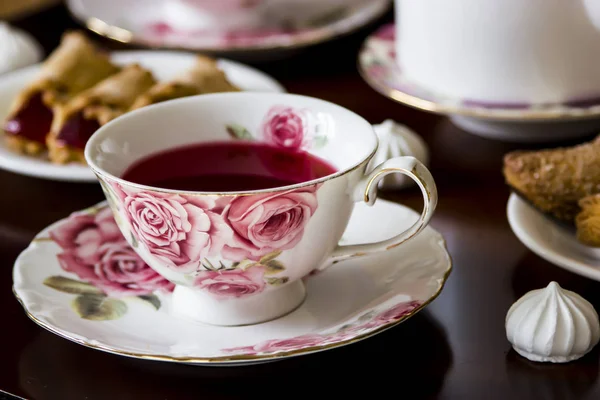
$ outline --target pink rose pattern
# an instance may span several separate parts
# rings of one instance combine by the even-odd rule
[[[261,133],[254,137],[249,130],[237,124],[230,124],[226,126],[226,130],[234,139],[253,140],[259,137],[265,142],[276,147],[283,147],[290,150],[301,151],[311,148],[315,149],[324,146],[328,143],[327,128],[321,125],[319,118],[308,109],[299,109],[283,105],[276,105],[269,110],[263,119],[260,129]]]
[[[187,198],[177,195],[142,191],[136,192],[121,188],[124,208],[136,239],[145,245],[153,255],[172,268],[182,271],[194,271],[201,259],[218,254],[225,243],[229,242],[232,235],[231,228],[226,224],[221,216],[211,210],[215,207],[215,203],[209,203],[198,198]]]
[[[96,213],[81,212],[72,214],[65,222],[54,229],[49,234],[51,239],[59,245],[63,251],[57,255],[60,265],[64,270],[75,274],[82,280],[95,286],[107,295],[114,297],[147,295],[157,290],[173,291],[174,285],[158,274],[142,261],[132,249],[124,238],[116,224],[110,208],[102,208]]]
[[[287,250],[293,248],[302,238],[305,226],[317,208],[316,186],[308,186],[292,190],[249,196],[242,196],[234,198],[223,211],[223,217],[234,233],[232,239],[223,249],[223,255],[227,258],[234,261],[240,261],[244,259],[258,260],[263,256],[276,250]]]
[[[421,306],[423,302],[417,301],[409,301],[400,303],[391,308],[372,316],[368,313],[356,320],[354,324],[348,325],[335,332],[328,334],[308,334],[286,339],[276,339],[268,340],[252,346],[245,346],[223,349],[224,353],[249,355],[266,354],[297,350],[305,348],[324,345],[350,339],[397,321],[399,321],[411,314]],[[363,322],[366,318],[367,322]]]
[[[195,285],[199,288],[204,289],[216,296],[226,298],[235,297],[239,298],[247,295],[263,291],[265,287],[264,276],[266,268],[261,265],[257,265],[244,270],[240,269],[210,270],[201,271],[195,279]]]
[[[308,134],[308,128],[307,113],[303,110],[296,110],[290,107],[284,106],[274,106],[267,114],[263,122],[262,130],[266,142],[271,143],[277,146],[292,149],[302,149]]]
[[[248,196],[220,196],[212,199],[208,196],[198,197],[125,188],[115,182],[111,186],[120,203],[131,228],[133,246],[143,244],[152,256],[173,270],[185,273],[194,273],[194,285],[206,290],[216,297],[240,297],[262,292],[267,286],[284,284],[288,281],[287,277],[264,277],[270,266],[276,274],[286,269],[276,258],[282,251],[291,249],[302,239],[305,227],[317,208],[317,185],[278,192]],[[211,264],[211,256],[220,260],[216,267]],[[226,267],[223,261],[232,263]],[[245,268],[239,267],[243,260]]]
[[[286,267],[269,255],[291,249],[299,243],[303,236],[306,225],[318,207],[316,192],[320,185],[312,185],[291,190],[246,196],[199,197],[140,190],[113,183],[108,187],[104,185],[109,198],[118,202],[131,228],[131,241],[134,246],[142,244],[152,256],[168,267],[179,272],[195,274],[195,285],[208,291],[217,297],[239,297],[264,291],[266,282],[272,285],[287,283],[288,277],[263,278],[270,264],[277,263],[272,269],[281,272]],[[312,144],[325,145],[326,137],[317,137],[308,128],[309,111],[278,105],[269,110],[263,121],[262,128],[263,138],[271,144],[299,151],[308,144],[307,137],[320,139]],[[229,125],[226,130],[235,138],[252,140],[252,135],[244,128],[238,125]],[[215,256],[222,260],[217,268],[213,267],[208,260]],[[243,271],[238,270],[239,263],[245,261],[255,262],[250,269],[247,263]],[[228,261],[234,263],[228,268],[222,261]],[[267,256],[266,266],[260,263]]]

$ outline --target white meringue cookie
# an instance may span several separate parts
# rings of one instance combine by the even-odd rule
[[[0,74],[40,62],[43,56],[43,52],[40,46],[32,36],[21,30],[10,26],[8,23],[0,21]]]
[[[420,136],[407,127],[396,122],[390,119],[386,119],[382,124],[372,125],[379,139],[379,146],[376,153],[370,163],[369,169],[371,170],[388,159],[399,156],[413,156],[427,166],[429,162],[429,151],[427,145]],[[415,183],[412,179],[402,174],[389,174],[379,182],[379,188],[397,189],[407,187]]]
[[[567,362],[578,359],[590,351],[598,342],[600,338],[600,325],[598,315],[590,303],[575,292],[563,289],[554,280],[546,288],[530,291],[514,303],[508,311],[505,323],[507,337],[516,352],[529,360],[536,361],[559,363]]]

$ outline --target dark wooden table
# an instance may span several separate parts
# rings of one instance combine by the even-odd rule
[[[519,242],[510,229],[506,217],[507,191],[500,170],[503,153],[521,146],[486,140],[461,131],[444,118],[407,108],[377,94],[359,77],[356,67],[357,51],[364,37],[382,23],[393,18],[390,14],[374,24],[351,35],[313,48],[287,59],[256,65],[283,83],[289,91],[332,101],[360,114],[374,124],[390,117],[409,126],[425,137],[432,152],[431,168],[439,188],[440,202],[431,224],[445,236],[454,262],[454,270],[441,296],[423,311],[399,326],[357,344],[317,354],[274,363],[245,367],[195,367],[129,359],[86,348],[51,334],[29,320],[11,293],[12,267],[15,259],[39,230],[74,211],[104,200],[99,185],[62,183],[31,178],[0,171],[1,194],[0,199],[0,299],[2,320],[0,332],[0,389],[31,399],[139,399],[256,398],[297,394],[305,398],[319,395],[323,389],[339,398],[362,393],[370,399],[379,394],[408,399],[434,398],[461,399],[595,399],[600,397],[600,386],[597,382],[599,354],[597,349],[578,361],[565,365],[533,364],[515,354],[505,337],[504,318],[510,305],[528,290],[543,287],[552,279],[586,297],[600,310],[600,284],[565,271],[546,262],[531,253]],[[57,7],[15,23],[34,34],[48,52],[55,48],[64,29],[77,26],[63,7]],[[417,189],[386,193],[381,196],[421,209],[421,196]]]

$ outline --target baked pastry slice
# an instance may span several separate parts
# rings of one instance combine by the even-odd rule
[[[85,163],[83,152],[88,139],[99,127],[128,111],[132,104],[139,94],[145,92],[156,83],[152,73],[138,64],[134,63],[126,66],[120,71],[79,94],[63,105],[57,107],[51,129],[46,141],[48,147],[50,160],[55,163],[62,164],[73,161]]]
[[[583,198],[593,194],[600,193],[600,136],[593,141],[575,146],[547,150],[533,151],[517,151],[507,154],[504,159],[503,171],[507,184],[520,195],[541,211],[562,221],[573,222],[580,209],[579,201]]]
[[[75,95],[117,72],[120,68],[111,62],[107,54],[102,52],[84,35],[76,30],[63,35],[60,45],[54,50],[42,65],[41,69],[32,82],[23,89],[13,101],[10,107],[7,118],[4,124],[5,138],[9,147],[16,151],[28,154],[38,154],[45,150],[45,142],[46,136],[50,130],[55,108]]]
[[[586,245],[596,247],[600,247],[600,194],[596,194],[594,195],[586,196],[579,201],[579,205],[581,209],[575,220],[577,231],[577,237],[578,241]]]
[[[193,95],[220,92],[224,92],[239,91],[240,89],[229,81],[224,72],[219,67],[216,60],[207,56],[197,55],[195,64],[189,69],[169,81],[158,83],[137,98],[131,109],[135,109],[164,101]]]

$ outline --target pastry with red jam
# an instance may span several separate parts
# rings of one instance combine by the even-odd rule
[[[46,143],[48,147],[50,161],[59,164],[65,164],[71,162],[85,163],[83,152],[88,139],[99,127],[128,111],[137,97],[155,85],[156,81],[152,73],[135,62],[124,67],[121,71],[109,77],[90,88],[80,93],[64,104],[56,108],[55,115]]]
[[[193,66],[178,76],[169,81],[158,83],[137,98],[132,106],[132,110],[164,101],[193,95],[210,93],[240,91],[240,89],[229,81],[224,72],[219,68],[215,59],[206,56],[198,55]]]
[[[56,107],[72,98],[79,93],[91,87],[102,80],[118,72],[119,68],[111,62],[108,56],[97,48],[86,36],[79,32],[73,31],[64,34],[58,47],[50,55],[43,64],[40,71],[32,82],[20,92],[11,105],[3,127],[7,146],[17,152],[33,155],[38,155],[46,149],[46,137],[50,130]]]

